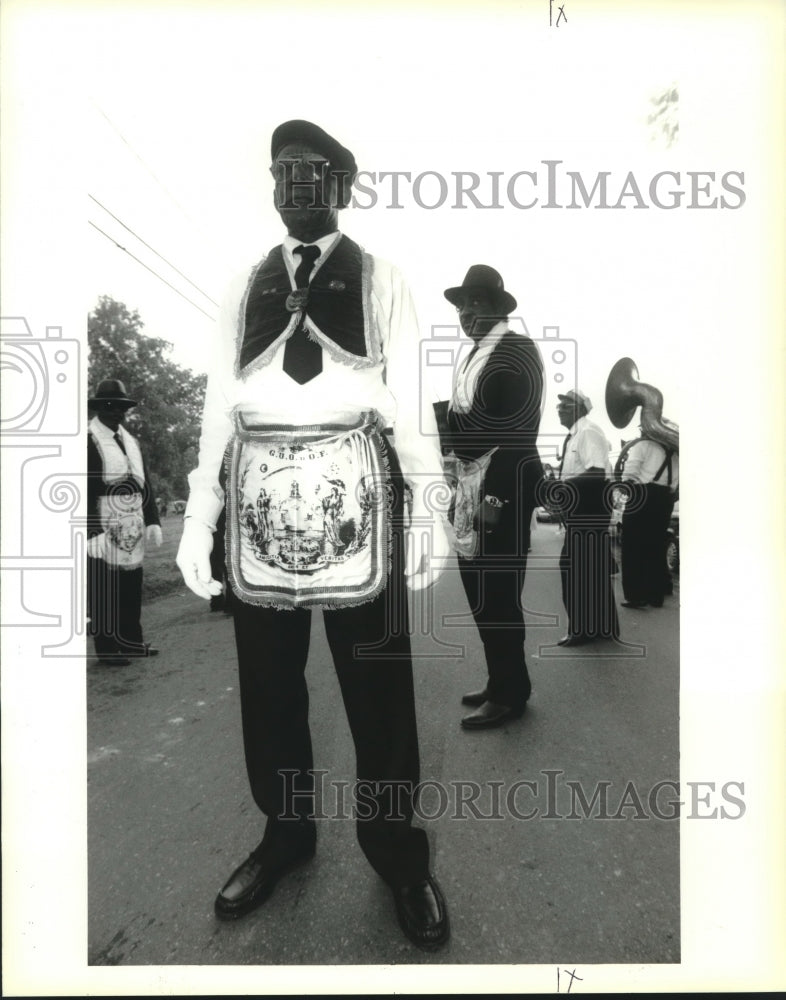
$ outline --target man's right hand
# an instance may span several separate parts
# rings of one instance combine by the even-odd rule
[[[190,517],[185,519],[183,532],[176,559],[176,563],[187,586],[199,597],[207,600],[223,592],[221,583],[213,579],[210,564],[210,556],[213,546],[213,531],[204,523]]]

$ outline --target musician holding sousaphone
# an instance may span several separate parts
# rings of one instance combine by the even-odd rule
[[[662,416],[663,397],[658,389],[639,381],[635,363],[629,358],[621,358],[612,369],[606,385],[606,409],[614,426],[621,428],[629,424],[637,408],[641,406],[641,436],[625,445],[616,463],[615,477],[624,487],[627,495],[622,521],[621,559],[624,600],[622,606],[628,608],[661,607],[670,588],[670,577],[666,560],[667,532],[679,486],[679,431],[677,425]]]

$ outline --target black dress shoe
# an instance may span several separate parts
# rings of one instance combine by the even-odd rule
[[[282,849],[262,842],[232,874],[217,896],[214,905],[216,916],[224,920],[231,920],[243,916],[257,908],[269,897],[278,881],[292,869],[312,858],[315,852],[315,847]]]
[[[440,888],[435,878],[431,875],[422,882],[408,886],[393,888],[396,910],[400,926],[408,938],[416,945],[425,950],[435,950],[447,942],[450,931],[446,904]]]
[[[569,634],[558,640],[557,644],[563,646],[576,646],[586,644],[594,641],[594,636],[586,636],[578,634]]]
[[[468,693],[463,696],[461,700],[462,704],[472,707],[478,707],[484,703],[488,697],[485,687],[483,690]]]
[[[483,729],[497,727],[509,720],[520,718],[524,712],[524,708],[515,708],[487,700],[474,712],[462,718],[461,723],[462,727],[468,729]]]

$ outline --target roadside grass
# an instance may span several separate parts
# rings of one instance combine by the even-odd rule
[[[161,522],[163,540],[162,545],[157,549],[148,546],[145,553],[143,579],[143,603],[167,595],[179,589],[186,589],[179,571],[175,563],[177,551],[182,533],[183,523],[182,515],[163,515]]]

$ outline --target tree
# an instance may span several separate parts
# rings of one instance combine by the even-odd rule
[[[140,440],[157,496],[166,502],[186,497],[188,492],[187,475],[196,465],[200,422],[207,376],[193,374],[190,370],[181,368],[167,356],[171,350],[171,344],[161,338],[149,337],[142,332],[144,325],[137,311],[130,311],[124,304],[106,296],[101,296],[95,309],[88,317],[88,374],[90,387],[94,390],[102,379],[114,378],[122,380],[129,395],[138,405],[128,413],[127,422],[128,429]]]

